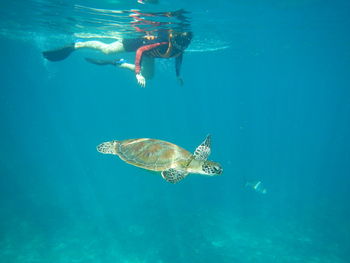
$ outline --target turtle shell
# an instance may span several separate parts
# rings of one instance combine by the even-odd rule
[[[117,144],[116,151],[119,157],[126,162],[133,165],[141,168],[150,170],[155,171],[162,171],[171,168],[180,168],[187,164],[192,155],[191,153],[184,149],[174,144],[165,141],[153,139],[144,138],[142,139],[130,139],[121,141]]]

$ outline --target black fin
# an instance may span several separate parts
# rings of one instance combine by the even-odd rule
[[[74,44],[68,46],[54,50],[49,51],[45,51],[42,53],[44,57],[50,61],[60,61],[65,59],[66,58],[75,50],[74,45]]]
[[[85,58],[85,60],[93,64],[100,65],[111,65],[115,66],[117,64],[116,61],[117,60],[102,60],[90,58]]]

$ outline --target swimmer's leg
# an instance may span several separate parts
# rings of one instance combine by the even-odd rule
[[[152,78],[154,74],[154,58],[146,57],[143,58],[141,65],[141,74],[136,74],[136,78],[139,84],[144,88],[146,84],[146,80],[148,80]],[[127,63],[125,59],[104,60],[89,58],[85,58],[85,60],[91,63],[98,65],[111,65],[116,66],[120,68],[124,68],[133,72],[135,72],[135,64],[129,63]]]
[[[100,65],[110,65],[117,66],[121,68],[125,68],[131,70],[131,71],[135,71],[135,65],[130,63],[127,63],[125,59],[104,60],[103,60],[91,58],[85,58],[85,60],[93,64]]]
[[[135,70],[135,64],[125,62],[119,65],[120,68],[125,68],[134,72]]]
[[[141,67],[141,75],[147,80],[149,80],[153,78],[154,74],[154,58],[144,56],[142,60]],[[124,62],[118,65],[121,68],[125,68],[134,72],[135,72],[135,64]]]
[[[109,44],[106,44],[102,42],[98,41],[88,41],[84,42],[77,42],[59,49],[52,50],[43,52],[43,56],[47,59],[51,61],[60,61],[65,59],[66,58],[74,51],[81,48],[89,48],[99,50],[104,53],[106,54],[124,52],[125,50],[122,42],[120,41],[116,41]]]
[[[85,42],[76,42],[74,45],[74,49],[87,48],[95,49],[100,51],[104,53],[105,54],[115,53],[124,52],[125,50],[122,41],[116,41],[109,44],[104,43],[99,41],[87,41]]]
[[[154,58],[144,56],[142,60],[141,67],[141,75],[147,80],[149,80],[153,78],[154,74]],[[129,63],[125,62],[119,64],[118,66],[121,68],[125,68],[134,72],[135,72],[135,64]]]

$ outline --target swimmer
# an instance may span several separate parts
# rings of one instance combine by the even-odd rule
[[[185,50],[190,44],[193,36],[192,32],[188,30],[162,29],[158,29],[151,32],[146,31],[144,36],[129,39],[127,38],[107,44],[100,41],[78,41],[73,44],[55,50],[45,51],[43,52],[43,56],[50,61],[60,61],[65,59],[73,52],[79,49],[88,48],[98,50],[106,54],[114,54],[124,52],[135,52],[135,59],[134,63],[127,63],[125,59],[120,59],[108,61],[101,61],[88,58],[87,61],[99,65],[113,65],[131,70],[135,73],[138,84],[142,87],[146,87],[146,79],[149,79],[153,77],[154,67],[154,58],[161,58],[166,59],[175,58],[175,66],[176,76],[180,84],[184,84],[180,75],[180,70]],[[152,16],[156,15],[178,16],[182,19],[183,10],[164,13],[157,13],[151,14]],[[141,23],[145,23],[144,19]],[[141,30],[137,27],[137,31]],[[158,22],[151,22],[153,24]]]

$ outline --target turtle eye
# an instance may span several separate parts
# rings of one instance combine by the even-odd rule
[[[215,175],[216,174],[220,174],[218,175],[222,174],[223,170],[221,166],[214,166]]]

